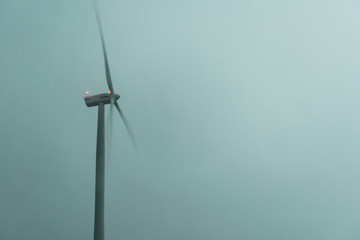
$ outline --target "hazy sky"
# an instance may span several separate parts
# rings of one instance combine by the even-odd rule
[[[106,239],[153,240],[320,240],[351,240],[360,239],[360,108],[360,4],[355,0],[243,1],[218,0],[148,1],[103,0],[98,2],[104,30],[114,87],[121,96],[119,103],[134,127],[140,152],[138,158],[119,116],[115,114],[111,161],[107,161],[106,210]],[[97,108],[86,108],[83,98],[85,91],[95,94],[107,91],[101,44],[91,0],[66,1],[54,0],[0,0],[0,240],[85,240],[92,239],[93,229],[95,160]]]

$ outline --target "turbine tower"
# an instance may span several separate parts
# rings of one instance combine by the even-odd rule
[[[104,119],[104,109],[106,104],[110,104],[111,109],[110,113],[112,113],[112,108],[115,106],[119,113],[123,121],[135,149],[136,150],[136,146],[135,137],[131,127],[123,112],[121,110],[117,102],[120,97],[118,94],[115,94],[111,78],[107,56],[101,21],[96,4],[93,2],[98,25],[100,34],[105,65],[105,71],[107,83],[110,92],[84,97],[85,102],[88,107],[98,106],[98,118],[97,135],[96,158],[95,197],[94,233],[94,240],[104,240],[104,195],[105,173],[105,134],[104,130],[105,126]],[[110,120],[112,122],[112,114]]]

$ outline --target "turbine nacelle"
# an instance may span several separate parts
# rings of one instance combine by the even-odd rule
[[[102,94],[101,94],[89,96],[84,97],[85,102],[88,107],[98,106],[101,103],[106,104],[110,104],[113,97],[115,103],[120,97],[118,94],[108,93],[104,93]]]

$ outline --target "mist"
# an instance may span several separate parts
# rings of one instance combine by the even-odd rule
[[[357,1],[234,1],[230,0],[166,1],[130,1],[98,0],[114,88],[121,97],[119,102],[134,130],[138,145],[137,155],[120,117],[114,113],[111,154],[106,155],[105,239],[223,240],[228,239],[356,240],[360,238],[360,196],[359,183],[360,132],[359,89],[360,31],[358,26],[360,6]],[[107,92],[101,42],[91,1],[15,0],[1,2],[0,19],[0,240],[70,239],[79,240],[92,239],[93,229],[97,108],[87,108],[84,102],[85,91],[95,94]],[[105,111],[106,123],[110,112],[107,105]]]

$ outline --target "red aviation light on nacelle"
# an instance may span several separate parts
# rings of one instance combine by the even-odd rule
[[[88,97],[89,95],[89,91],[86,91],[85,93]]]
[[[108,90],[109,94],[111,94],[111,90],[110,89]]]

